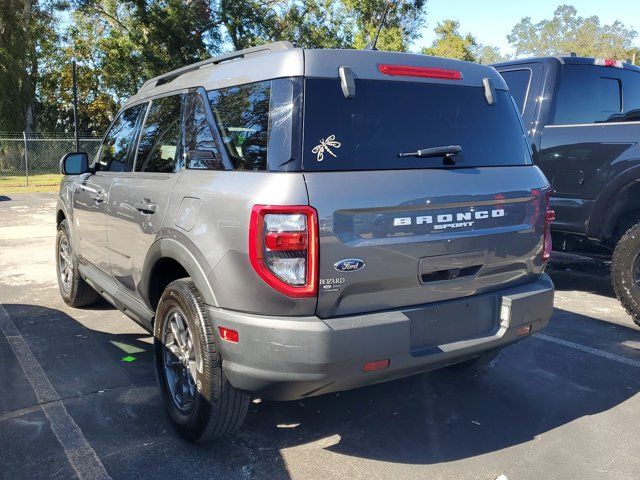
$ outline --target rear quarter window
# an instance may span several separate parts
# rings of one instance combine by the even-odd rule
[[[521,114],[524,112],[531,79],[531,69],[516,69],[512,70],[500,71],[501,76],[504,78],[509,88],[511,94]]]
[[[559,125],[583,124],[607,122],[618,117],[622,112],[622,84],[617,69],[604,67],[598,67],[587,65],[565,65],[562,70],[561,81],[557,96],[554,124]]]

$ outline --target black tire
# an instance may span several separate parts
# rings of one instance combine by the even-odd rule
[[[640,326],[640,283],[640,240],[640,224],[635,224],[624,233],[616,245],[612,259],[611,271],[613,288],[616,295],[621,304],[624,308],[631,316],[636,325]]]
[[[497,357],[501,350],[497,349],[495,350],[491,350],[471,359],[450,366],[451,369],[456,370],[477,370],[481,371],[485,369],[491,361],[492,361]]]
[[[154,339],[156,372],[165,408],[174,427],[183,438],[190,441],[203,441],[216,439],[235,432],[240,428],[248,412],[249,396],[245,393],[236,389],[229,383],[222,370],[222,361],[214,340],[214,328],[205,308],[200,294],[191,279],[187,278],[174,281],[167,286],[158,304],[154,329]],[[171,330],[171,322],[176,320],[174,314],[178,314],[180,321],[185,327],[183,340],[178,342]],[[188,344],[190,340],[193,352],[193,362],[186,361],[184,357],[189,357],[189,353],[181,349],[179,343]],[[187,382],[190,393],[174,381],[177,377],[181,383]],[[180,361],[175,351],[184,353]],[[183,373],[175,372],[182,369]]]
[[[89,305],[95,303],[100,297],[98,293],[88,284],[81,277],[78,268],[78,260],[73,250],[73,245],[67,220],[65,218],[58,226],[56,240],[56,271],[60,295],[67,304],[73,307],[80,307]]]

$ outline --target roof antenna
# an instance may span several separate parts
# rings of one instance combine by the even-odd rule
[[[384,25],[389,10],[393,3],[391,1],[386,4],[385,9],[381,18],[375,34],[372,40],[366,45],[365,50],[373,50],[373,51],[377,50],[376,46],[380,32]]]

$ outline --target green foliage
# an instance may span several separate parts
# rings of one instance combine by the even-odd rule
[[[493,47],[488,45],[484,45],[478,44],[477,48],[476,48],[474,53],[475,61],[480,64],[487,65],[500,62],[508,60],[510,58],[506,55],[503,55],[500,51],[498,47]]]
[[[27,53],[27,42],[28,26],[25,22],[22,14],[28,6],[21,0],[4,0],[0,5],[0,93],[0,131],[8,131],[23,130],[25,110],[32,88],[31,81],[28,74],[26,61]]]
[[[275,0],[268,2],[257,0],[220,0],[219,11],[220,24],[230,43],[235,50],[279,40],[288,40],[301,47],[314,48],[344,48],[351,44],[351,29],[345,25],[344,12],[341,3],[335,0],[311,0],[293,1]]]
[[[459,22],[454,20],[446,20],[435,27],[436,38],[431,47],[424,48],[422,53],[428,55],[458,59],[472,62],[476,60],[475,51],[477,47],[477,43],[475,39],[471,34],[461,35],[459,32]]]
[[[585,56],[626,59],[628,53],[632,48],[632,43],[637,34],[635,30],[628,28],[618,20],[610,25],[601,25],[598,16],[584,17],[577,16],[577,11],[573,6],[561,5],[555,11],[552,19],[533,23],[530,17],[526,17],[513,27],[511,34],[507,37],[509,41],[516,49],[516,55],[524,54],[539,55],[554,55],[560,53],[574,52],[581,56]]]
[[[4,0],[0,6],[0,92],[0,130],[9,131],[31,130],[34,125],[34,118],[38,106],[36,102],[36,88],[41,76],[41,72],[55,48],[59,39],[55,27],[56,20],[55,12],[66,7],[64,2],[53,0]]]
[[[377,45],[378,50],[401,51],[407,51],[411,42],[420,36],[419,31],[425,22],[426,14],[425,8],[427,0],[399,0],[391,4],[385,23],[385,27],[381,32]],[[363,49],[374,35],[383,15],[388,0],[343,0],[344,7],[346,15],[345,20],[354,33],[351,48]]]

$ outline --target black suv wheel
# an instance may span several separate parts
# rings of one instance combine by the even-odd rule
[[[236,431],[242,424],[248,411],[249,396],[231,386],[222,371],[222,363],[214,339],[214,328],[205,308],[199,292],[190,279],[181,279],[173,282],[165,289],[157,308],[154,332],[156,370],[165,407],[175,428],[181,436],[190,441],[202,441],[219,438]]]
[[[632,317],[635,323],[640,327],[640,224],[636,224],[629,229],[620,239],[616,246],[612,259],[612,279],[614,291],[620,302],[625,309]]]
[[[66,218],[58,226],[56,240],[56,267],[57,279],[61,296],[66,303],[73,307],[77,307],[86,306],[96,302],[99,297],[98,293],[81,278],[78,269],[78,261],[76,256],[73,251],[70,232]]]

